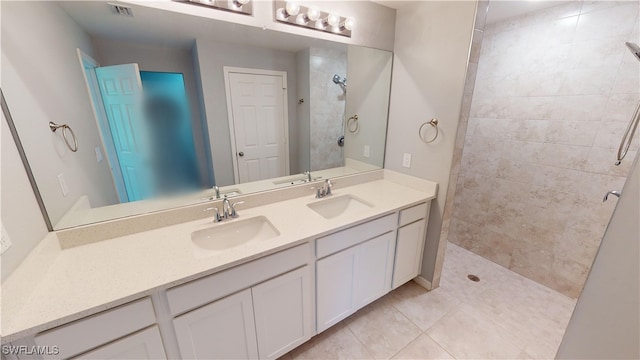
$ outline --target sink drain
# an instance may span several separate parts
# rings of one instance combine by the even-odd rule
[[[480,278],[478,276],[471,274],[467,276],[468,279],[475,282],[479,282],[480,280]]]

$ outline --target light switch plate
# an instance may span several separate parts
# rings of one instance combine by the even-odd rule
[[[103,161],[103,157],[102,153],[100,149],[100,147],[95,147],[95,153],[97,162],[99,163]]]
[[[370,146],[368,145],[364,145],[364,157],[369,158],[370,156]]]
[[[57,176],[57,177],[61,190],[63,197],[65,197],[69,194],[69,190],[65,179],[63,174],[62,173]]]
[[[411,166],[411,154],[407,153],[405,153],[403,157],[403,159],[402,166],[406,168],[410,168]]]
[[[0,250],[0,255],[4,253],[12,244],[12,243],[5,228],[3,224],[0,224],[1,229]]]

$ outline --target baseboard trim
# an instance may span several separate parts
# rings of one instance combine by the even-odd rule
[[[417,276],[417,277],[413,279],[414,282],[423,287],[427,290],[432,290],[432,285],[430,281],[421,276]]]

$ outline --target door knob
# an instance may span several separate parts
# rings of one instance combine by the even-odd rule
[[[621,196],[621,192],[616,190],[611,190],[606,193],[603,199],[603,203],[604,202],[608,200],[608,196],[611,194],[612,195],[616,195],[614,196],[619,197]]]
[[[244,155],[244,152],[240,152],[237,154],[241,157],[245,156]]]

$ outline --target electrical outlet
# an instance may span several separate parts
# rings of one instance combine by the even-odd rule
[[[5,225],[0,224],[1,229],[0,248],[0,255],[4,253],[12,244],[12,243],[8,235],[4,226]]]
[[[403,159],[402,166],[406,168],[410,168],[411,166],[411,154],[407,153],[404,153]]]
[[[57,177],[59,184],[63,197],[65,197],[69,194],[69,190],[65,179],[63,174],[62,173],[57,176]]]
[[[100,149],[100,147],[95,147],[95,153],[97,162],[99,163],[103,161],[103,157],[102,153]]]
[[[370,146],[368,145],[364,145],[364,157],[369,158],[370,156]]]

